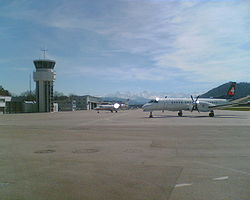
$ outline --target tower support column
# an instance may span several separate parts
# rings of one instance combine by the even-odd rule
[[[33,74],[33,78],[36,83],[36,96],[38,112],[52,112],[53,110],[53,84],[55,80],[55,76],[56,76],[54,69],[55,63],[55,61],[51,60],[34,60],[34,64],[36,68],[36,70]]]

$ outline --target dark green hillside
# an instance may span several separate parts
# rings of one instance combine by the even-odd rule
[[[204,98],[208,98],[212,97],[215,98],[226,94],[231,83],[229,82],[215,88],[200,96],[200,97]],[[236,99],[244,97],[248,95],[250,95],[250,83],[240,82],[242,83],[237,83],[236,88],[236,93],[234,99]]]

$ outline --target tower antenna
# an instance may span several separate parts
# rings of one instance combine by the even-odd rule
[[[29,81],[29,89],[30,91],[29,90],[31,96],[31,74],[30,72]]]
[[[45,61],[46,53],[46,52],[49,50],[45,48],[40,50],[43,51],[43,56]]]

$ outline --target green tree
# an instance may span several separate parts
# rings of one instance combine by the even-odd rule
[[[61,92],[55,91],[54,94],[54,100],[64,100],[68,99],[68,96],[65,95]]]
[[[36,96],[35,91],[30,91],[32,92],[28,91],[26,91],[22,93],[21,92],[20,97],[21,97],[26,101],[35,101],[36,100]]]
[[[5,90],[0,84],[0,96],[11,96],[10,92],[7,90]]]

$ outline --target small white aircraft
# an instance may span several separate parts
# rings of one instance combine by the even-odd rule
[[[124,102],[118,102],[111,104],[106,104],[108,103],[102,104],[97,106],[94,110],[98,110],[97,111],[98,114],[100,110],[102,110],[111,111],[113,114],[114,110],[116,112],[118,112],[118,110],[124,110],[128,109],[128,105],[129,99],[128,99]]]
[[[153,116],[152,112],[155,111],[159,110],[164,111],[164,110],[173,111],[179,111],[177,116],[183,116],[183,110],[188,110],[192,112],[195,110],[199,112],[209,112],[209,117],[214,117],[214,109],[216,109],[220,107],[231,105],[239,105],[239,103],[235,101],[230,101],[230,97],[231,99],[235,94],[236,82],[232,82],[229,89],[227,93],[227,95],[222,96],[222,100],[221,97],[215,98],[199,98],[199,96],[197,96],[195,100],[191,94],[191,99],[187,98],[168,98],[162,99],[156,98],[156,100],[152,100],[144,105],[143,106],[143,111],[147,112],[151,112],[150,113],[149,117],[152,118]]]
[[[109,104],[101,105],[97,106],[94,110],[98,110],[97,111],[98,114],[100,110],[104,110],[113,112],[115,112],[113,111],[118,112],[119,107],[120,109],[120,104],[118,103],[114,103],[116,104]]]

